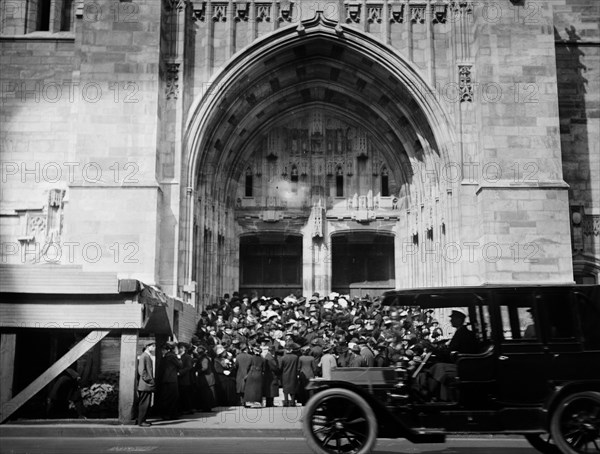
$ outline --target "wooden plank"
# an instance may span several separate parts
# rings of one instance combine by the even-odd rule
[[[3,277],[1,293],[33,293],[56,294],[119,294],[118,274],[109,272],[84,272],[81,266],[67,265],[11,265],[5,264],[0,266],[0,273]]]
[[[97,330],[91,332],[68,352],[23,390],[0,408],[0,423],[5,421],[10,416],[32,397],[40,391],[81,356],[108,335],[111,330]]]
[[[2,333],[0,337],[0,409],[12,398],[14,373],[14,364],[16,344],[16,334]]]
[[[0,327],[21,328],[50,328],[73,329],[138,329],[142,327],[142,305],[136,304],[20,304],[9,303],[0,305]]]
[[[137,355],[137,349],[138,335],[137,331],[125,331],[121,333],[120,358],[119,391],[119,419],[121,423],[129,423],[132,419],[132,414],[136,391],[135,386]]]

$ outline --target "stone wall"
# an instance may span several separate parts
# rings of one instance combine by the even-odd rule
[[[569,201],[571,212],[572,243],[576,278],[589,282],[600,275],[600,24],[600,6],[599,2],[567,0],[554,4],[554,30],[555,36],[561,139],[564,178],[569,185]]]

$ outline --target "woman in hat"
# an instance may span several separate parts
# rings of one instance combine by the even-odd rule
[[[328,344],[323,347],[323,355],[320,360],[318,365],[321,369],[321,374],[324,379],[331,379],[331,372],[333,368],[337,367],[337,362],[335,357],[332,352],[333,348],[332,344]]]
[[[246,385],[244,391],[244,399],[246,406],[250,406],[254,408],[258,407],[258,408],[262,407],[262,399],[263,377],[265,360],[261,355],[261,348],[255,345],[252,349],[252,357],[249,371],[246,380]]]
[[[213,360],[208,355],[208,350],[206,345],[201,344],[197,346],[196,368],[197,374],[198,397],[197,408],[200,408],[204,412],[210,412],[216,405],[216,383]]]
[[[232,374],[232,361],[228,358],[228,353],[224,346],[220,345],[215,348],[215,354],[214,365],[217,395],[217,401],[218,405],[227,406],[233,406],[238,404],[238,398],[236,392],[236,383],[235,378]]]

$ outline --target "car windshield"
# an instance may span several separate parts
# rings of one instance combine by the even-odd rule
[[[465,293],[440,293],[420,294],[407,295],[399,294],[386,298],[383,303],[385,309],[389,314],[390,328],[402,337],[406,342],[426,348],[429,346],[450,345],[455,334],[459,329],[473,333],[478,345],[474,346],[456,346],[459,351],[461,347],[467,350],[460,353],[479,353],[491,339],[490,314],[485,295],[471,292]]]

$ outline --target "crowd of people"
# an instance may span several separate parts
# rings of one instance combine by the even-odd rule
[[[383,306],[381,298],[353,298],[335,293],[323,296],[316,293],[309,298],[291,295],[284,298],[259,297],[235,294],[223,296],[218,304],[207,307],[201,314],[196,333],[189,343],[165,343],[155,378],[149,376],[155,345],[150,343],[139,361],[140,387],[139,424],[144,425],[152,393],[155,392],[155,406],[162,418],[171,419],[195,411],[209,411],[218,406],[271,407],[282,388],[284,407],[307,403],[308,396],[306,386],[312,377],[330,378],[333,367],[380,367],[401,365],[410,369],[418,366],[428,347],[444,341],[444,334],[432,310]]]

